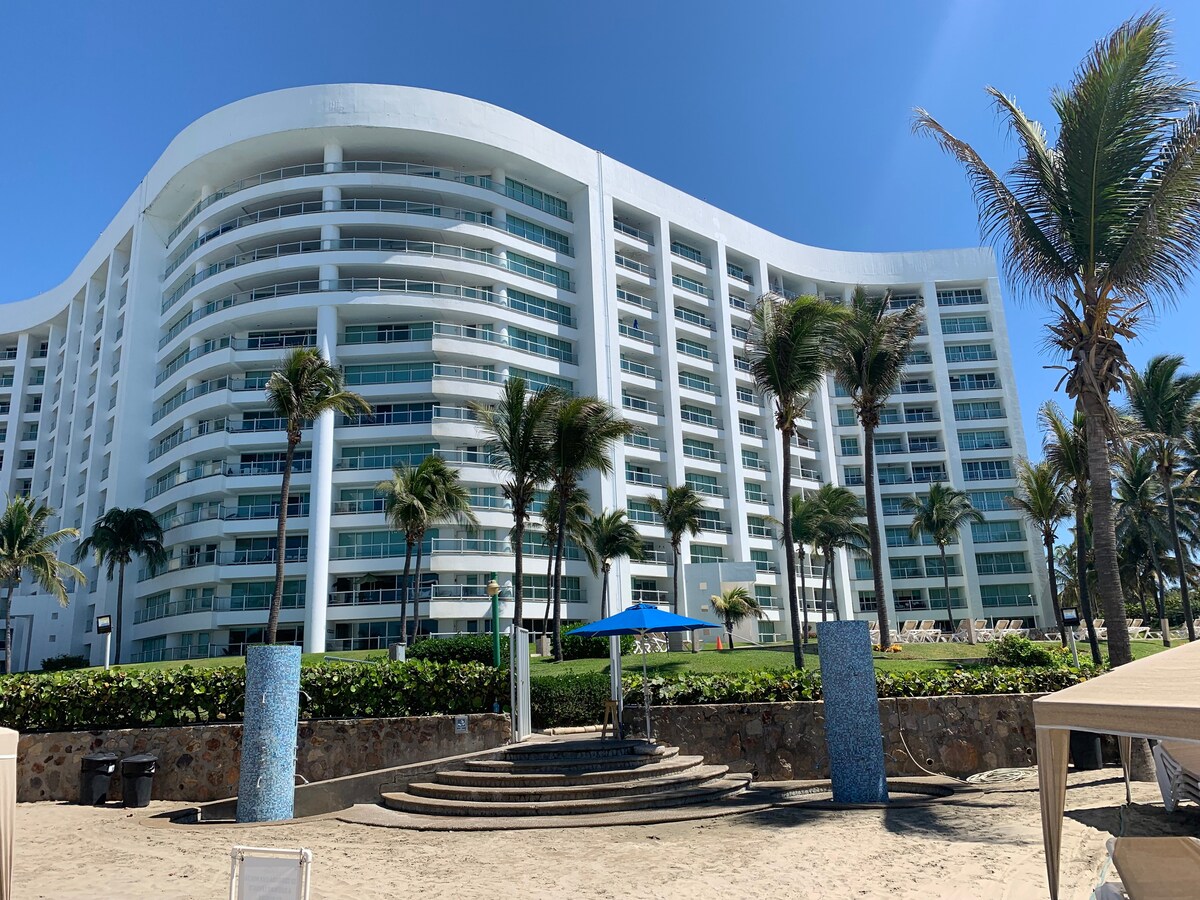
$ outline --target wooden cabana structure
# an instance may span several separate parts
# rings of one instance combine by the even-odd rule
[[[1059,862],[1066,791],[1069,734],[1072,729],[1117,735],[1128,780],[1129,750],[1133,737],[1200,743],[1200,642],[1186,644],[1120,667],[1108,673],[1034,701],[1037,755],[1042,825],[1050,898],[1059,899]],[[1200,897],[1200,880],[1195,885]]]

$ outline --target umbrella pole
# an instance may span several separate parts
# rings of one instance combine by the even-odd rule
[[[648,683],[647,664],[647,650],[646,631],[642,631],[641,634],[642,639],[641,643],[643,672],[643,699],[645,711],[645,722],[646,736],[648,744],[652,742],[651,729],[650,702],[650,691]]]

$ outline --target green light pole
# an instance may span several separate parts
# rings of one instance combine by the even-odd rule
[[[500,668],[501,662],[500,617],[499,596],[501,588],[496,579],[496,573],[492,572],[486,589],[491,601],[492,633],[493,643],[493,655],[495,667]]]

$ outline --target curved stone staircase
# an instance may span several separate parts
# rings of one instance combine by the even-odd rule
[[[389,808],[419,815],[497,817],[596,814],[679,807],[705,803],[740,793],[749,785],[750,775],[729,774],[727,765],[705,765],[702,757],[680,755],[677,748],[653,745],[640,740],[585,740],[551,741],[514,745],[504,750],[498,758],[465,761],[462,768],[437,772],[432,781],[409,783],[404,792],[382,792],[382,803]]]

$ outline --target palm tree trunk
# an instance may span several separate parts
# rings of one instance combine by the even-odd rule
[[[823,550],[823,562],[821,588],[821,599],[822,607],[821,616],[822,622],[828,621],[827,611],[828,607],[828,590],[827,586],[830,568],[830,561],[827,550]]]
[[[864,422],[864,441],[865,499],[873,573],[873,584],[877,606],[877,615],[881,646],[885,649],[891,645],[891,637],[882,570],[884,557],[881,543],[876,498],[877,494],[874,439],[875,427]]]
[[[949,623],[949,630],[952,635],[955,631],[955,626],[951,595],[949,585],[949,576],[946,559],[945,545],[939,542],[939,550],[942,570],[943,572],[943,582],[946,605]]]
[[[1132,661],[1132,657],[1119,571],[1110,473],[1111,469],[1106,422],[1110,408],[1106,398],[1086,389],[1081,395],[1085,409],[1087,452],[1091,486],[1092,540],[1100,605],[1104,612],[1110,665],[1119,666]]]
[[[284,581],[284,566],[287,524],[287,511],[289,499],[290,485],[295,449],[299,441],[298,433],[294,435],[289,430],[284,469],[281,486],[280,503],[277,526],[275,558],[275,584],[270,609],[265,638],[265,644],[276,644],[282,600]]]
[[[401,584],[401,643],[408,645],[407,625],[408,619],[408,599],[411,591],[410,574],[414,542],[406,537],[406,548],[405,561]]]
[[[420,581],[423,563],[423,554],[425,534],[421,533],[418,538],[416,546],[416,556],[412,595],[413,599],[413,609],[414,643],[420,639]]]
[[[1068,643],[1065,624],[1063,620],[1053,553],[1054,531],[1047,531],[1044,535],[1044,544],[1046,552],[1046,559],[1048,579],[1051,595],[1053,609],[1060,635],[1061,646],[1066,647]]]
[[[523,557],[523,543],[525,532],[524,510],[518,510],[514,508],[514,526],[512,532],[512,538],[514,558],[513,615],[513,625],[518,628],[522,626],[523,618],[523,576],[524,572]]]
[[[804,551],[803,544],[800,545],[801,550],[798,565],[800,584],[800,603],[803,617],[802,648],[806,648],[808,642],[809,622],[806,587],[806,572],[807,562],[806,555]]]
[[[1087,565],[1088,545],[1086,523],[1086,513],[1084,503],[1081,497],[1076,503],[1076,545],[1077,581],[1080,604],[1084,616],[1093,663],[1096,667],[1102,665],[1102,657],[1100,652],[1097,632],[1090,600],[1090,592],[1087,579]]]
[[[13,631],[11,619],[11,604],[16,582],[10,578],[7,583],[4,618],[5,654],[5,674],[12,674],[13,644]]]
[[[126,564],[122,560],[119,564],[118,573],[118,590],[116,604],[114,627],[115,649],[113,660],[113,665],[119,665],[122,642],[123,602],[123,594],[125,570]]]
[[[727,616],[725,619],[725,623],[729,642],[729,649],[732,651],[734,647],[733,623],[731,618]]]
[[[552,638],[555,660],[559,662],[563,661],[561,634],[562,623],[561,592],[562,567],[566,536],[567,507],[569,492],[565,489],[560,492],[558,516],[558,532],[554,557],[555,562],[553,592],[554,599],[553,608],[554,629]]]
[[[782,443],[782,482],[781,491],[782,513],[781,519],[785,557],[786,585],[793,643],[795,667],[802,670],[805,666],[803,636],[801,632],[801,617],[800,604],[797,595],[796,562],[795,544],[792,539],[791,480],[792,463],[790,446],[794,429],[793,424],[789,422],[779,429]]]
[[[1158,552],[1151,538],[1151,556],[1155,571],[1157,588],[1156,593],[1157,610],[1162,634],[1162,642],[1165,647],[1171,647],[1170,629],[1165,610],[1165,581]]]
[[[839,596],[836,575],[836,567],[832,562],[831,565],[830,589],[832,596],[832,604],[835,621],[840,621]],[[833,551],[831,549],[831,559],[835,557],[832,556]]]
[[[602,567],[602,575],[601,618],[607,618],[609,614],[608,609],[609,576],[611,565],[612,564],[605,562]]]
[[[548,544],[548,557],[546,581],[546,602],[542,619],[542,635],[544,639],[549,637],[549,625],[552,606],[552,593],[553,575],[557,542],[557,537],[554,542]]]
[[[1168,524],[1173,541],[1175,554],[1179,564],[1180,577],[1179,578],[1181,603],[1189,642],[1196,640],[1195,627],[1191,609],[1190,593],[1186,575],[1188,557],[1185,555],[1177,523],[1175,503],[1173,493],[1173,474],[1169,467],[1162,466],[1159,471],[1161,483],[1164,487],[1168,518]]]

